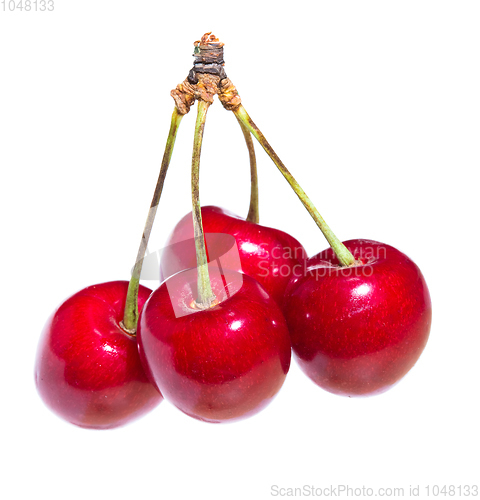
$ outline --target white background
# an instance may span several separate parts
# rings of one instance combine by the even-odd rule
[[[480,156],[480,3],[472,1],[204,2],[55,0],[54,12],[0,12],[0,138],[2,245],[2,339],[0,355],[2,457],[0,492],[4,499],[272,499],[272,484],[283,488],[304,486],[401,487],[419,486],[423,496],[427,485],[478,485],[479,413],[478,173]],[[63,299],[89,284],[129,278],[159,168],[173,107],[169,91],[185,78],[192,64],[193,42],[210,29],[225,43],[226,71],[239,90],[245,107],[340,239],[369,238],[391,244],[408,254],[421,267],[430,288],[435,313],[429,343],[417,365],[395,389],[376,398],[348,399],[330,395],[311,383],[294,363],[282,391],[265,411],[246,421],[229,425],[211,425],[192,420],[165,402],[145,418],[115,431],[88,431],[71,426],[50,413],[37,396],[33,381],[33,366],[37,340],[48,315]],[[249,198],[248,156],[237,121],[217,103],[209,110],[201,166],[201,203],[215,204],[246,216]],[[286,230],[301,241],[311,255],[327,247],[324,238],[266,154],[257,147],[260,181],[261,223]],[[160,248],[177,220],[190,210],[189,175],[195,112],[183,120],[150,246]]]

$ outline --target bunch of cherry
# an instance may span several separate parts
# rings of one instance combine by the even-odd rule
[[[406,255],[388,245],[368,240],[341,241],[336,237],[248,115],[235,88],[224,72],[223,44],[208,32],[195,45],[195,63],[187,78],[172,91],[175,105],[161,169],[130,282],[118,281],[89,286],[69,298],[51,315],[40,338],[35,369],[36,386],[45,404],[59,416],[76,425],[88,428],[112,428],[128,423],[153,409],[165,398],[189,416],[208,422],[233,421],[253,415],[265,407],[280,390],[290,367],[292,349],[301,369],[322,389],[344,396],[363,396],[383,393],[399,381],[413,366],[426,346],[431,324],[431,303],[426,283],[418,267]],[[201,208],[199,197],[199,164],[206,114],[216,94],[225,108],[234,113],[240,125],[249,151],[252,184],[250,209],[246,220],[214,206]],[[140,285],[142,265],[180,122],[198,100],[192,161],[192,211],[177,224],[162,255],[161,270],[162,284],[154,292]],[[287,233],[258,224],[258,189],[253,134],[299,197],[327,239],[330,248],[308,259],[302,245]]]

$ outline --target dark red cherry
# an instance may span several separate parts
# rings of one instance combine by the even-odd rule
[[[349,396],[370,395],[384,392],[398,382],[415,365],[427,342],[431,325],[432,307],[428,289],[420,269],[405,254],[386,244],[368,240],[351,240],[344,243],[360,264],[352,267],[341,267],[331,247],[309,259],[307,271],[304,276],[293,279],[287,290],[283,309],[291,335],[293,351],[303,371],[319,386],[333,393]]]
[[[186,414],[198,419],[209,422],[235,421],[252,415],[263,409],[277,393],[283,384],[290,365],[291,350],[289,334],[283,315],[275,302],[253,278],[233,271],[210,272],[212,288],[219,303],[205,310],[198,310],[195,304],[197,281],[197,268],[181,272],[168,279],[151,296],[144,306],[139,320],[138,337],[141,359],[164,397]]]
[[[238,248],[240,263],[233,255],[227,256],[226,261],[223,265],[237,271],[243,272],[256,279],[268,293],[272,297],[281,305],[286,287],[292,276],[303,273],[306,257],[306,252],[302,245],[293,237],[282,231],[250,222],[220,208],[213,206],[202,207],[202,218],[204,231],[206,235],[207,251],[211,260],[225,252],[225,246],[228,241],[219,237],[209,237],[208,233],[223,233],[234,237]],[[191,268],[196,266],[196,256],[193,241],[193,225],[191,212],[181,219],[174,229],[167,242],[161,261],[161,276],[162,280],[183,269]],[[190,242],[180,244],[186,240]]]
[[[67,421],[81,427],[100,429],[118,427],[142,416],[160,403],[163,398],[154,385],[147,379],[139,358],[136,338],[126,333],[119,324],[123,317],[128,281],[116,281],[89,286],[72,296],[59,306],[46,323],[38,347],[35,368],[35,380],[38,391],[45,404],[56,414]],[[140,285],[138,304],[140,310],[152,291]]]

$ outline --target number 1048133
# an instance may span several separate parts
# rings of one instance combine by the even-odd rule
[[[1,0],[0,5],[0,11],[7,12],[50,12],[54,10],[54,0]]]

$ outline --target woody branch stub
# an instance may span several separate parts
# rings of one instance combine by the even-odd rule
[[[241,104],[241,99],[234,85],[227,76],[224,68],[223,49],[224,44],[217,39],[213,34],[209,32],[203,35],[200,41],[194,43],[195,48],[194,53],[194,66],[190,71],[186,79],[173,90],[172,89],[171,94],[175,101],[178,112],[183,115],[188,113],[195,100],[201,100],[211,104],[215,95],[217,94],[225,109],[233,111],[237,109]]]

